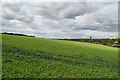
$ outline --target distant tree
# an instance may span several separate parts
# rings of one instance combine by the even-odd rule
[[[90,35],[90,41],[88,42],[92,43],[92,37]]]
[[[92,39],[91,35],[90,38],[91,39]]]

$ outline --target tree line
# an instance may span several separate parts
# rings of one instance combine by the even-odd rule
[[[93,39],[89,38],[91,39],[59,39],[62,40],[74,41],[85,42],[97,44],[100,44],[114,47],[119,47],[120,49],[120,40],[119,42],[120,38],[110,39],[109,38],[103,39]]]
[[[3,32],[2,34],[14,35],[23,36],[34,37],[35,37],[35,36],[22,34],[16,33],[11,33]]]

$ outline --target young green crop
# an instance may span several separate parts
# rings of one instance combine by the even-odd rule
[[[116,78],[117,76],[117,70],[118,72],[117,66],[117,62],[113,60],[112,62],[105,59],[97,56],[92,58],[86,57],[88,56],[83,54],[79,55],[70,56],[64,55],[60,55],[52,53],[46,53],[41,51],[29,50],[22,49],[10,46],[3,45],[3,78],[46,78],[44,77],[51,78],[100,78]],[[89,71],[88,69],[89,67]]]
[[[27,37],[11,35],[3,35],[3,78],[49,78],[114,78],[118,77],[118,57],[118,48],[114,48],[101,45],[86,43],[79,42],[65,41],[56,40],[48,39],[44,39],[31,37]]]

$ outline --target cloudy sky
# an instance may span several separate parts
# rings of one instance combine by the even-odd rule
[[[34,35],[39,37],[52,38],[88,38],[91,36],[94,38],[113,38],[118,36],[118,3],[116,2],[6,2],[2,3],[2,32],[10,32],[21,33],[30,35]]]

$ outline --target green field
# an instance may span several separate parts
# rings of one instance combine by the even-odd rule
[[[33,37],[20,36],[12,35],[2,34],[2,49],[3,47],[2,54],[2,77],[5,78],[117,78],[118,76],[118,48],[105,46],[104,45],[88,43],[81,42],[67,41],[63,40],[45,39]]]

